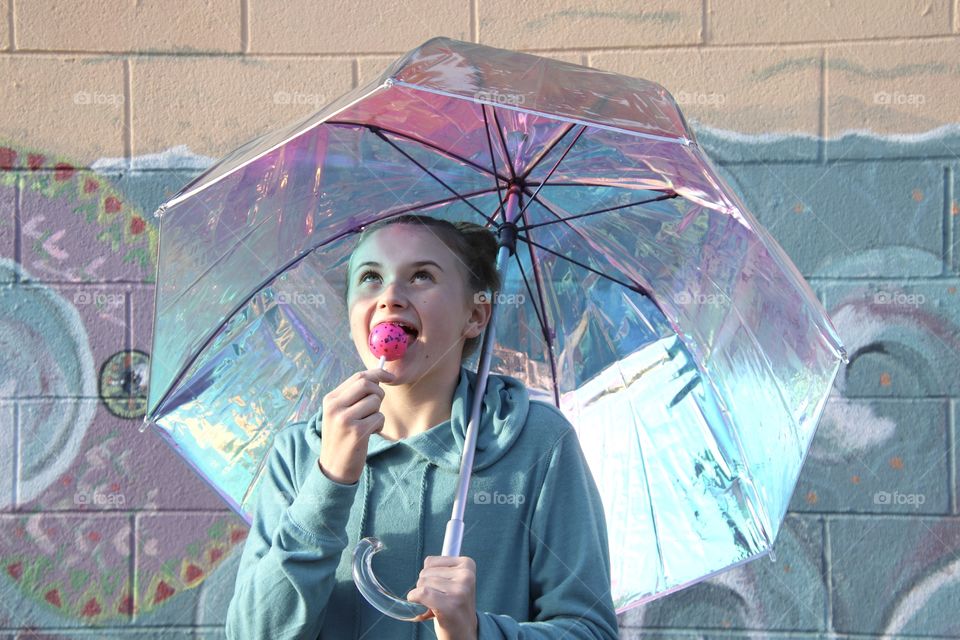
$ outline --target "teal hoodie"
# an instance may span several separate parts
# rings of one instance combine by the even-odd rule
[[[415,587],[426,555],[441,555],[445,528],[452,508],[475,373],[462,366],[449,420],[408,438],[393,442],[375,433],[369,437],[365,469],[358,483],[344,484],[331,480],[319,468],[322,410],[308,421],[292,423],[276,435],[242,555],[226,620],[226,637],[239,640],[300,638],[330,640],[436,638],[433,619],[417,623],[399,621],[380,613],[362,598],[351,577],[352,552],[360,538],[376,535],[387,547],[374,557],[373,567],[381,583],[400,598]],[[608,541],[602,502],[573,427],[553,404],[530,399],[525,385],[514,377],[489,374],[465,514],[465,531],[460,554],[474,559],[476,566],[476,603],[479,639],[617,639],[618,623],[611,595]]]

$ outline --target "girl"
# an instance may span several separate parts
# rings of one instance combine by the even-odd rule
[[[348,264],[347,301],[351,337],[367,369],[354,374],[324,397],[320,411],[308,421],[291,424],[276,435],[227,613],[227,638],[300,638],[338,640],[366,638],[515,639],[526,638],[617,639],[619,627],[611,597],[608,542],[601,500],[571,425],[552,404],[529,399],[526,387],[516,378],[490,373],[483,402],[460,557],[424,555],[440,549],[452,506],[476,374],[462,364],[478,346],[492,307],[478,292],[499,290],[495,236],[482,226],[406,214],[371,225],[362,232]],[[352,551],[359,539],[375,534],[388,548],[375,557],[375,572],[389,591],[430,608],[417,622],[398,621],[375,610],[360,596],[351,575]],[[404,324],[409,335],[407,353],[381,370],[367,343],[370,330],[385,320]]]

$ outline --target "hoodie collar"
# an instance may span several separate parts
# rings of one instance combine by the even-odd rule
[[[474,458],[474,470],[482,469],[493,464],[505,454],[517,439],[526,420],[529,407],[529,397],[525,385],[516,378],[491,372],[488,376]],[[396,441],[389,440],[377,433],[371,434],[368,443],[367,460],[395,446],[408,446],[438,467],[458,473],[469,417],[469,409],[478,374],[461,365],[459,380],[453,396],[450,419],[438,424],[424,432]],[[322,413],[322,407],[308,422],[306,437],[311,448],[319,455]]]

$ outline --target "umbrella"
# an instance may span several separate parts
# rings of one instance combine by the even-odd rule
[[[498,266],[503,284],[478,354],[476,410],[489,371],[516,377],[528,386],[532,398],[554,402],[574,426],[603,500],[610,543],[613,599],[618,613],[770,552],[845,351],[829,318],[787,255],[718,175],[668,92],[656,83],[535,56],[437,37],[399,59],[380,76],[301,121],[253,140],[229,154],[162,205],[148,408],[145,420],[248,522],[272,439],[283,425],[312,416],[327,391],[364,365],[342,328],[347,317],[343,295],[348,256],[363,225],[408,212],[485,224],[501,238]],[[370,538],[355,553],[355,577],[365,596],[382,610],[404,618],[417,611],[380,587],[368,564],[378,542]],[[462,472],[443,554],[458,555],[477,416],[474,410],[462,455]]]

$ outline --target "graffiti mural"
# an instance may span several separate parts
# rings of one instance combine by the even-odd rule
[[[824,141],[809,135],[752,136],[700,126],[698,135],[724,175],[797,264],[830,313],[851,357],[827,405],[776,548],[776,559],[754,562],[622,615],[621,628],[628,632],[697,628],[739,631],[742,637],[763,638],[771,631],[812,638],[826,632],[960,636],[956,615],[944,615],[960,597],[960,526],[956,516],[956,399],[960,391],[960,315],[956,228],[960,131],[954,126],[915,136],[850,134]],[[143,626],[219,635],[247,526],[153,434],[137,432],[144,408],[150,347],[157,227],[150,212],[209,162],[177,149],[145,159],[133,170],[126,161],[103,160],[87,171],[11,143],[0,148],[0,417],[0,540],[0,624],[39,638],[43,629],[80,628],[93,624],[118,630]],[[820,156],[840,159],[831,166],[818,161]]]
[[[42,153],[9,145],[0,147],[0,222],[4,241],[0,265],[0,361],[0,423],[5,445],[1,468],[5,476],[0,502],[0,625],[35,629],[82,625],[196,624],[205,618],[196,611],[202,599],[198,588],[242,545],[247,529],[202,482],[186,471],[176,455],[154,435],[137,431],[145,409],[153,292],[158,235],[154,220],[117,185],[117,176],[76,169],[67,161],[56,161],[54,170],[40,169],[53,161]],[[182,176],[174,176],[167,190],[179,188]],[[18,157],[27,157],[26,170],[16,170]]]

